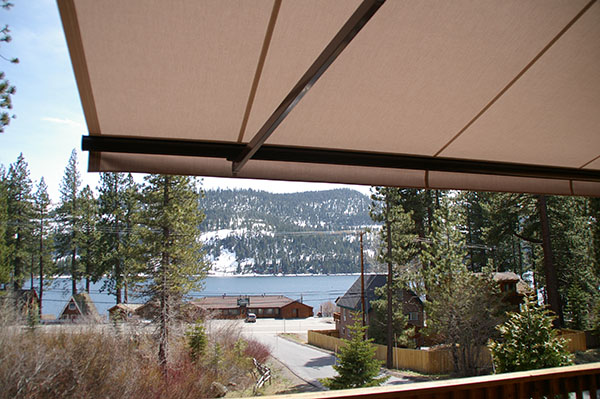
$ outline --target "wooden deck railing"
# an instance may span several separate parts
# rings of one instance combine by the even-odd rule
[[[306,398],[325,399],[410,399],[516,399],[567,398],[571,397],[579,399],[587,398],[598,399],[597,393],[600,382],[600,363],[590,364],[495,375],[393,386],[347,390],[305,393],[299,394],[275,396],[270,398],[302,399]]]

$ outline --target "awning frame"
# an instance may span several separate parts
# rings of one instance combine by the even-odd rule
[[[600,182],[600,171],[585,169],[561,167],[554,167],[526,164],[469,160],[427,156],[401,155],[396,154],[297,147],[273,145],[263,145],[258,147],[252,157],[254,160],[325,164],[433,171],[506,176]],[[167,155],[220,158],[232,161],[240,158],[246,151],[246,145],[239,143],[182,140],[113,136],[83,136],[82,147],[84,151],[141,154]]]

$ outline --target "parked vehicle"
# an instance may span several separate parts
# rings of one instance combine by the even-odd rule
[[[248,313],[246,318],[245,321],[247,323],[251,323],[256,322],[256,315],[253,313]]]

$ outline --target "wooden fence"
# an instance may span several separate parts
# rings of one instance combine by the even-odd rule
[[[445,350],[418,350],[399,348],[394,348],[393,355],[393,364],[395,369],[407,369],[430,374],[444,374],[453,371],[453,364],[451,354]],[[308,333],[308,343],[316,346],[336,352],[344,345],[342,340],[322,333],[318,331],[309,330]],[[376,350],[376,358],[384,362],[387,360],[387,347],[375,344]]]
[[[451,353],[447,350],[419,350],[400,348],[394,348],[393,353],[393,366],[397,369],[406,369],[429,374],[444,374],[452,372],[454,369]],[[316,331],[310,330],[308,333],[308,343],[312,345],[336,352],[345,344],[341,339],[331,336],[335,330]],[[586,350],[586,338],[584,332],[572,330],[561,330],[560,335],[567,340],[567,349],[571,352]],[[479,361],[480,367],[491,367],[491,355],[489,349],[484,347],[479,355]],[[376,358],[384,362],[387,360],[387,347],[382,345],[374,344],[376,348]]]
[[[567,329],[559,330],[559,335],[567,341],[567,345],[566,346],[568,351],[572,353],[579,351],[584,351],[587,349],[586,340],[586,335],[584,331],[580,331]]]

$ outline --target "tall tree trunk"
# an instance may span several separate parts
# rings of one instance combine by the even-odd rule
[[[92,248],[91,236],[91,232],[88,230],[87,234],[88,236],[88,240],[86,245],[87,249],[87,259],[85,267],[86,281],[85,285],[85,289],[88,294],[90,293],[91,279],[90,280],[91,272],[91,267],[89,259],[90,257],[90,248]]]
[[[550,234],[550,227],[547,212],[547,206],[546,197],[542,195],[537,197],[537,203],[540,216],[542,239],[542,244],[544,256],[544,265],[546,281],[546,288],[548,300],[550,308],[558,317],[555,321],[555,326],[560,327],[564,327],[564,319],[561,302],[558,290],[558,279],[553,257]]]
[[[22,278],[21,274],[23,273],[22,268],[21,260],[20,256],[21,240],[20,227],[16,234],[15,251],[16,255],[14,261],[14,266],[13,285],[14,291],[17,292],[22,288],[23,284]]]
[[[43,250],[43,237],[44,225],[43,221],[44,217],[43,212],[41,216],[40,228],[40,232],[39,255],[39,286],[38,307],[39,315],[41,321],[42,313],[42,308],[43,288],[44,280],[43,282],[44,273]]]
[[[393,315],[392,280],[393,276],[392,269],[392,251],[391,220],[390,221],[391,206],[389,196],[386,199],[386,218],[387,240],[388,273],[387,280],[387,354],[386,367],[390,370],[393,366],[393,327],[392,323]]]
[[[35,255],[32,247],[31,255],[30,274],[30,290],[33,291],[34,289],[34,271]]]
[[[75,247],[72,252],[72,262],[71,266],[72,284],[72,295],[76,295],[77,293],[77,282],[76,261],[76,257],[77,251]]]
[[[119,228],[120,220],[116,216],[114,225],[115,230],[117,233],[117,237],[116,246],[115,250],[117,257],[115,265],[115,287],[116,303],[118,304],[122,303],[122,272],[123,274],[120,255],[120,237],[121,233]]]
[[[169,265],[169,254],[166,248],[168,248],[170,237],[170,231],[168,226],[163,226],[163,242],[165,246],[165,250],[163,250],[161,261],[162,281],[160,304],[160,322],[159,352],[158,354],[160,367],[164,377],[168,379],[168,367],[167,363],[168,359],[169,318],[169,300],[168,289],[167,272]],[[163,183],[163,208],[167,206],[169,202],[169,192],[168,188],[169,177],[165,175]]]

